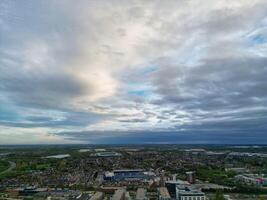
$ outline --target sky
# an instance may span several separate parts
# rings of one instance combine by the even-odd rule
[[[173,143],[192,144],[267,144],[267,7],[266,0],[171,0],[165,1],[159,0],[143,1],[117,0],[78,1],[66,0],[0,0],[0,144],[66,144],[70,143],[109,144],[169,144]]]

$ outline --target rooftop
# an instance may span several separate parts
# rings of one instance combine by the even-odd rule
[[[171,198],[169,193],[166,187],[160,187],[159,189],[159,193],[161,197],[166,198]]]
[[[177,192],[181,195],[194,195],[203,196],[206,194],[194,188],[181,186],[177,186],[176,189],[177,187]]]
[[[140,169],[117,169],[119,170],[114,170],[115,174],[117,172],[141,172],[144,170]]]
[[[116,190],[112,198],[112,200],[118,200],[122,199],[122,196],[125,195],[125,189],[119,189],[117,190]]]
[[[138,188],[136,195],[136,199],[140,200],[141,199],[145,199],[146,197],[146,190],[143,188]]]
[[[179,180],[170,180],[165,182],[168,183],[180,185],[189,185],[189,183],[190,182],[181,180],[177,179]]]
[[[101,197],[105,194],[101,192],[97,192],[89,199],[92,200],[96,200],[101,199]]]

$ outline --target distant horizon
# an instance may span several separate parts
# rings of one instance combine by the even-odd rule
[[[131,143],[125,144],[127,143],[122,144],[108,143],[98,143],[93,144],[87,143],[74,144],[76,143],[62,144],[52,144],[46,143],[48,144],[0,144],[0,147],[13,146],[89,146],[87,147],[94,146],[126,146],[124,147],[131,146],[227,146],[234,147],[232,146],[241,147],[256,147],[254,148],[261,147],[267,147],[267,144],[262,143],[262,144],[238,144],[234,144],[228,143],[230,144],[224,143],[226,144],[220,143],[222,144],[216,143],[218,144],[206,143],[198,143],[193,144],[187,143],[172,143],[166,144],[152,143],[148,144],[142,143],[137,144]]]

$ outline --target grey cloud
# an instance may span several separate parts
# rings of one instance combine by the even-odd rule
[[[247,58],[243,60],[239,58],[234,59],[228,58],[217,60],[207,60],[201,65],[190,68],[185,68],[182,73],[174,75],[175,66],[171,69],[162,67],[165,73],[160,72],[155,74],[152,80],[155,87],[155,91],[162,95],[164,100],[167,102],[182,102],[181,106],[184,106],[188,108],[196,106],[203,107],[222,106],[225,104],[234,106],[238,105],[243,106],[242,101],[247,104],[253,103],[253,97],[262,98],[266,97],[265,87],[266,85],[266,77],[267,72],[266,70],[267,62],[266,58],[257,57],[259,58]]]
[[[196,142],[236,142],[243,132],[245,136],[242,142],[249,138],[256,142],[256,137],[265,137],[266,130],[267,84],[267,70],[266,41],[261,38],[266,38],[266,4],[263,0],[253,1],[208,1],[204,3],[200,1],[155,1],[151,2],[137,1],[129,3],[128,1],[100,1],[94,2],[82,1],[78,4],[71,1],[33,1],[21,2],[4,0],[0,4],[0,35],[0,116],[0,126],[33,129],[38,127],[47,128],[53,134],[65,137],[79,138],[100,143],[104,138],[115,144],[117,136],[122,138],[117,142],[126,142],[127,138],[137,142],[176,142],[181,138],[182,143],[194,138]],[[98,132],[93,130],[94,125],[99,125],[98,129],[110,129],[110,131]],[[131,94],[131,91],[142,91],[140,95]],[[106,127],[105,121],[110,122],[110,127]],[[82,130],[72,133],[73,129]],[[116,133],[119,129],[126,130]],[[255,136],[249,134],[253,132]]]
[[[20,99],[21,104],[35,105],[37,106],[50,107],[56,104],[60,107],[60,102],[64,101],[68,101],[68,99],[75,97],[82,94],[83,90],[82,86],[78,81],[73,79],[70,75],[59,74],[39,73],[37,72],[29,74],[30,73],[17,73],[11,72],[11,75],[0,75],[3,89],[1,90],[8,93],[8,95],[13,97],[13,99]]]
[[[147,119],[133,118],[135,119],[126,119],[118,120],[119,122],[128,123],[140,123],[147,122]]]
[[[162,143],[171,144],[228,144],[265,144],[264,139],[266,139],[266,134],[261,132],[255,131],[253,135],[248,132],[243,133],[238,131],[220,132],[214,135],[214,132],[204,131],[191,131],[190,132],[184,131],[155,131],[157,132],[149,131],[144,131],[130,132],[132,131],[122,132],[124,131],[116,132],[89,132],[91,131],[83,132],[62,132],[56,134],[63,136],[67,138],[79,138],[83,140],[87,141],[91,143],[102,144],[164,144]],[[262,138],[262,140],[258,140],[258,138]]]
[[[103,120],[105,117],[101,115],[93,113],[81,112],[77,112],[70,110],[70,111],[64,114],[62,118],[57,119],[53,117],[37,116],[29,116],[27,117],[23,116],[18,120],[10,119],[6,118],[5,120],[0,120],[0,125],[5,126],[11,127],[30,128],[35,128],[39,127],[48,128],[56,128],[77,127],[83,127],[98,122],[99,120]]]

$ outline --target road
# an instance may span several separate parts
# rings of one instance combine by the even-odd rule
[[[11,171],[15,168],[16,168],[16,163],[11,161],[7,161],[9,162],[9,168],[4,171],[0,172],[0,175]]]

